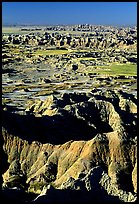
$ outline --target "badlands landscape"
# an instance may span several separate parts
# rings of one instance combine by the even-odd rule
[[[95,26],[87,24],[82,25],[33,27],[26,26],[14,27],[2,27],[2,140],[2,159],[1,163],[2,169],[1,181],[2,187],[2,194],[5,200],[20,203],[84,203],[107,202],[137,202],[137,86],[137,27],[127,27]]]

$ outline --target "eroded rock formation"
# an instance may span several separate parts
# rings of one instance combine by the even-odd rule
[[[16,113],[11,113],[7,111],[3,111],[3,127],[2,132],[4,140],[4,150],[8,157],[8,161],[10,165],[8,169],[3,176],[5,186],[12,187],[18,187],[29,192],[42,193],[34,202],[39,202],[43,195],[44,202],[53,202],[56,197],[57,201],[62,202],[61,196],[68,191],[71,196],[74,188],[76,194],[74,199],[80,202],[86,198],[90,199],[92,194],[96,197],[93,198],[97,201],[107,200],[131,202],[136,201],[137,183],[137,141],[136,136],[137,110],[136,99],[133,95],[129,95],[122,91],[116,92],[108,90],[107,92],[91,92],[87,94],[81,93],[62,94],[58,97],[51,95],[45,101],[37,100],[30,100],[26,106],[26,115],[19,115]],[[53,187],[48,190],[45,190],[50,183]],[[84,191],[84,198],[81,196]]]

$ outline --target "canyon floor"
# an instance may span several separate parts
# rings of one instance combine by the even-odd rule
[[[76,32],[67,30],[67,32],[57,31],[35,30],[19,28],[9,30],[4,32],[2,38],[2,135],[1,140],[3,145],[2,150],[2,176],[1,180],[2,186],[2,194],[5,200],[19,203],[84,203],[107,202],[137,202],[137,84],[137,54],[136,29],[132,28],[121,28],[101,27],[97,26],[90,32],[84,31]]]

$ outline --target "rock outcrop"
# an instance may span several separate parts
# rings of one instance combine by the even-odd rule
[[[93,27],[92,25],[91,31],[93,28],[94,34],[83,33],[76,35],[57,33],[59,32],[53,33],[44,32],[38,33],[36,34],[32,32],[26,35],[17,35],[19,34],[13,35],[7,35],[9,36],[3,35],[2,42],[2,44],[9,43],[11,43],[17,45],[21,44],[24,45],[28,45],[35,46],[39,45],[40,46],[44,45],[49,47],[50,46],[62,47],[67,48],[87,48],[85,47],[91,48],[95,48],[99,49],[99,48],[103,49],[110,48],[131,48],[136,47],[137,43],[137,39],[136,37],[137,33],[137,29],[134,29],[134,33],[132,28],[128,28],[122,29],[122,33],[120,27],[119,29],[115,27],[110,28],[108,27],[98,27],[100,26]],[[78,27],[78,31],[82,31],[82,29]],[[130,61],[134,61],[133,57]],[[85,31],[84,28],[83,31]]]
[[[34,202],[40,202],[43,196],[45,202],[53,202],[55,199],[60,202],[63,195],[73,195],[75,190],[74,200],[85,202],[87,197],[90,200],[92,193],[94,196],[94,200],[98,201],[102,200],[106,201],[110,200],[117,201],[132,202],[136,201],[137,183],[137,150],[136,129],[137,103],[136,98],[132,95],[127,95],[123,92],[117,92],[109,91],[105,93],[91,92],[87,94],[77,93],[59,95],[58,99],[56,96],[50,96],[44,101],[39,100],[35,101],[29,101],[26,108],[26,115],[20,115],[3,110],[3,127],[2,132],[4,140],[4,150],[8,157],[9,166],[8,170],[4,173],[3,178],[5,187],[18,187],[29,192],[42,193]],[[53,187],[48,190],[44,191],[50,183]],[[85,196],[82,198],[83,192]]]

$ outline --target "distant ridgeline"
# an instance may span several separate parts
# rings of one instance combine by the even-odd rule
[[[19,27],[19,29],[16,28],[17,30],[15,35],[14,32],[3,32],[2,44],[8,43],[19,44],[40,45],[51,46],[71,48],[92,48],[96,49],[117,48],[124,48],[135,49],[136,51],[137,41],[137,29],[136,27],[130,28],[131,27],[122,28],[107,26],[108,27],[102,26],[94,26],[87,24],[86,25],[82,24],[84,25],[70,26],[60,26],[32,27]]]

